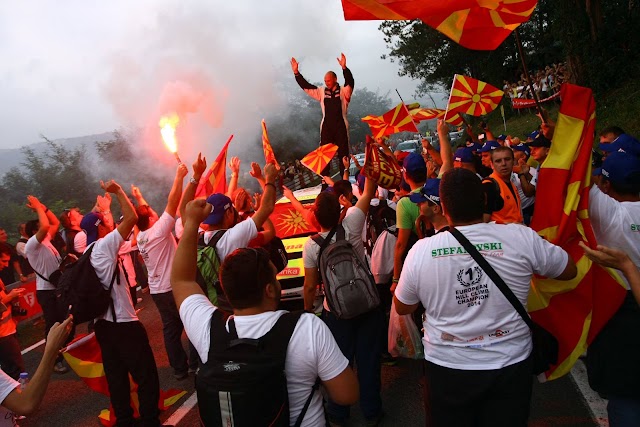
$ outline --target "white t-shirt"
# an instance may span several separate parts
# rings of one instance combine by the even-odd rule
[[[294,424],[306,401],[317,377],[326,382],[336,377],[348,367],[348,362],[340,350],[328,327],[317,316],[310,314],[302,314],[291,337],[287,351],[285,367],[289,397],[290,413],[290,425]],[[216,308],[204,295],[196,294],[186,298],[180,306],[180,316],[189,339],[196,349],[203,363],[207,363],[210,344],[210,331],[211,317]],[[267,311],[261,314],[246,316],[234,316],[235,327],[239,337],[256,339],[266,334],[286,311]],[[315,393],[301,426],[325,426],[325,421],[321,393]]]
[[[216,244],[216,252],[221,262],[231,253],[237,249],[247,247],[249,242],[256,237],[258,233],[256,225],[252,218],[245,219],[247,220],[242,221],[226,231],[225,233]],[[209,242],[217,230],[213,230],[205,232],[204,237],[205,243]]]
[[[589,213],[593,230],[598,244],[619,249],[627,253],[636,266],[640,266],[640,202],[619,202],[604,193],[594,184],[590,190]],[[623,277],[625,286],[630,289],[627,279]]]
[[[34,234],[25,245],[25,250],[29,263],[32,267],[40,275],[36,275],[36,290],[55,290],[55,286],[39,276],[41,275],[47,278],[59,267],[61,260],[59,253],[51,243],[50,235],[48,233],[40,243]]]
[[[0,402],[4,402],[7,396],[15,389],[20,386],[20,383],[7,375],[4,371],[0,370]],[[0,427],[14,427],[13,417],[13,413],[8,410],[2,406],[0,406]]]
[[[135,268],[130,253],[137,250],[137,246],[133,246],[130,240],[127,240],[121,247],[119,253],[123,268],[125,270],[129,285],[131,287],[137,286]]]
[[[87,236],[85,232],[84,231],[80,231],[75,235],[74,240],[74,250],[78,253],[84,253],[85,250],[87,246]]]
[[[348,209],[345,217],[342,222],[342,226],[345,231],[345,239],[351,243],[355,253],[359,255],[362,260],[366,260],[365,255],[365,251],[362,239],[362,232],[366,218],[365,212],[355,206]],[[318,269],[318,257],[320,246],[310,238],[306,240],[303,250],[303,265],[305,269],[310,268]],[[319,232],[320,236],[326,238],[330,232]],[[324,309],[330,311],[325,299],[324,304]],[[336,239],[335,234],[330,242],[335,242]]]
[[[511,178],[511,182],[513,183],[519,194],[521,202],[521,209],[525,209],[534,204],[535,200],[535,195],[530,197],[526,196],[523,191],[522,186],[520,179],[516,173],[512,172]],[[534,168],[530,168],[529,173],[533,176],[530,182],[535,188],[537,185],[537,177],[538,171]]]
[[[527,359],[532,347],[529,328],[517,312],[487,275],[466,252],[450,232],[441,232],[430,238],[419,240],[409,252],[404,264],[395,296],[404,304],[411,305],[421,302],[426,309],[425,331],[423,339],[425,350],[425,359],[448,368],[467,370],[483,370],[498,369]],[[555,278],[563,272],[567,264],[568,256],[564,250],[546,241],[529,228],[519,224],[482,223],[457,227],[479,250],[526,308],[532,273]]]
[[[139,232],[137,239],[138,248],[148,270],[148,277],[149,289],[151,294],[159,294],[166,293],[172,290],[170,280],[171,269],[177,246],[176,240],[171,233],[175,225],[175,218],[165,211],[152,227],[144,231]]]
[[[118,261],[120,248],[125,242],[116,228],[103,238],[99,239],[94,243],[94,247],[91,256],[91,263],[95,270],[98,277],[102,283],[105,289],[108,289],[112,279],[115,268],[118,268],[118,273],[120,276],[120,285],[117,278],[114,282],[111,294],[113,301],[116,314],[116,322],[129,322],[138,320],[131,298],[131,294],[122,270],[119,265]],[[105,314],[97,318],[113,322],[112,310],[110,306]]]

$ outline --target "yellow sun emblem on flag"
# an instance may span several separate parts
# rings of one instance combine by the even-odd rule
[[[304,231],[308,231],[309,227],[302,215],[298,212],[294,210],[288,210],[287,213],[281,214],[278,219],[278,228],[284,231],[286,235],[293,235]]]

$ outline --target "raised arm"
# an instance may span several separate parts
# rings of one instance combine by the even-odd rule
[[[96,203],[92,211],[102,214],[103,218],[105,224],[110,230],[113,229],[114,223],[112,214],[111,209],[111,205],[112,199],[110,193],[105,193],[104,196],[100,195],[96,196]]]
[[[182,162],[178,166],[172,187],[169,194],[168,199],[167,205],[165,211],[174,218],[176,215],[179,203],[182,196],[183,181],[188,172],[188,168]]]
[[[184,230],[176,251],[172,266],[170,278],[174,299],[179,310],[183,301],[189,296],[195,294],[204,294],[196,281],[197,267],[197,251],[198,229],[199,225],[208,215],[213,207],[203,199],[189,201],[182,216]]]
[[[450,140],[449,135],[449,126],[444,120],[440,119],[437,122],[437,130],[439,138],[440,144],[440,149],[441,165],[439,175],[442,175],[453,167],[453,162],[452,149]]]
[[[343,74],[345,81],[344,86],[347,87],[351,88],[352,91],[354,87],[354,79],[352,74],[349,68],[347,68],[346,63],[346,57],[343,52],[341,55],[337,60],[339,64],[343,70]]]
[[[272,213],[275,205],[275,192],[276,188],[275,183],[277,175],[277,171],[272,163],[267,163],[264,168],[265,185],[263,190],[263,194],[260,207],[256,213],[252,217],[257,229],[259,229]]]
[[[231,171],[231,177],[226,195],[231,198],[231,196],[237,188],[239,175],[240,166],[241,160],[237,157],[232,157],[230,162],[229,162],[228,166]]]
[[[124,240],[127,240],[137,221],[138,217],[132,204],[121,186],[115,180],[111,180],[106,182],[100,181],[101,188],[110,193],[116,195],[118,201],[120,205],[123,219],[117,228],[118,231]]]
[[[49,217],[47,214],[48,209],[34,196],[30,195],[27,198],[28,202],[26,206],[34,211],[38,216],[39,228],[35,235],[37,240],[41,243],[46,237],[49,232],[50,228]]]
[[[366,214],[368,212],[371,200],[375,195],[377,187],[377,183],[373,180],[367,177],[365,183],[364,191],[360,198],[357,202],[355,206],[361,210]]]
[[[206,158],[201,156],[201,153],[199,153],[197,158],[192,165],[193,169],[193,175],[189,181],[188,185],[184,191],[180,204],[179,212],[181,217],[184,218],[185,210],[187,203],[194,199],[197,188],[201,177],[207,167]]]

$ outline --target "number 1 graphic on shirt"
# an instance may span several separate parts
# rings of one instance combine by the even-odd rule
[[[478,284],[480,281],[483,275],[482,269],[477,266],[465,270],[459,270],[457,277],[458,282],[462,285],[466,287]],[[468,276],[468,280],[467,280],[465,276]]]

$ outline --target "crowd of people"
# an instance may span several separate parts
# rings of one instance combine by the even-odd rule
[[[560,91],[560,86],[565,82],[569,81],[569,74],[565,63],[556,63],[536,71],[530,72],[529,77],[533,90],[539,99],[544,99]],[[503,81],[503,90],[510,99],[518,98],[525,99],[533,99],[533,95],[529,87],[529,81],[523,72],[517,82]]]
[[[537,176],[554,143],[554,123],[547,120],[524,142],[483,129],[484,142],[469,129],[467,142],[452,148],[447,123],[438,121],[439,151],[424,138],[421,152],[394,152],[381,141],[375,146],[402,168],[402,183],[395,189],[384,189],[358,165],[354,184],[350,183],[346,112],[353,89],[353,78],[343,54],[339,59],[347,84],[340,88],[335,73],[327,72],[324,89],[310,84],[300,75],[295,59],[290,60],[298,85],[323,104],[322,143],[339,140],[342,180],[333,180],[325,170],[324,186],[311,206],[302,205],[286,187],[283,194],[319,232],[304,242],[304,313],[290,313],[280,309],[281,287],[276,275],[287,266],[287,257],[270,218],[275,206],[278,172],[273,164],[251,164],[251,173],[263,191],[255,203],[245,189],[238,187],[239,158],[229,162],[232,173],[227,192],[194,200],[198,184],[208,165],[199,154],[190,168],[179,164],[163,211],[159,215],[146,201],[140,188],[132,185],[130,195],[114,180],[103,182],[93,210],[83,215],[77,207],[55,214],[35,196],[27,195],[27,205],[38,217],[19,227],[22,237],[14,249],[0,243],[0,270],[14,269],[14,280],[24,280],[31,271],[36,275],[37,299],[44,313],[46,345],[44,356],[30,384],[22,390],[15,379],[24,368],[10,308],[2,312],[0,346],[0,398],[4,410],[27,415],[42,401],[51,372],[67,371],[57,350],[73,337],[73,318],[57,303],[53,275],[69,254],[87,258],[113,303],[90,324],[101,349],[110,398],[119,425],[159,426],[159,376],[147,334],[135,311],[137,286],[147,287],[161,318],[165,350],[176,380],[195,376],[201,422],[205,425],[254,425],[343,426],[349,423],[351,406],[358,400],[367,425],[378,426],[386,419],[380,385],[382,360],[393,363],[386,340],[390,311],[412,316],[424,335],[424,407],[428,426],[525,426],[528,420],[533,376],[531,331],[515,305],[525,307],[533,274],[565,281],[575,279],[578,268],[565,250],[539,237],[528,225],[544,205],[536,204]],[[591,260],[621,270],[629,296],[586,353],[592,388],[609,398],[609,424],[616,427],[640,424],[638,344],[632,337],[640,322],[640,143],[617,126],[602,130],[599,147],[604,159],[595,170],[588,209],[599,248],[582,247]],[[130,399],[130,376],[138,385],[140,419],[135,421]],[[493,278],[497,273],[515,297],[511,303]],[[11,304],[21,291],[0,291],[3,305]],[[356,276],[343,283],[345,259]],[[122,216],[115,222],[110,207],[115,198]],[[549,75],[558,83],[563,66],[554,66]],[[374,291],[362,299],[371,279]],[[182,345],[183,331],[189,340],[188,349]],[[483,256],[489,267],[476,262]]]

